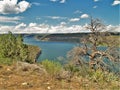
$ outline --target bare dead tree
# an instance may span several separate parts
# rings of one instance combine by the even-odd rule
[[[106,58],[109,62],[115,62],[120,63],[119,58],[119,51],[117,45],[118,43],[111,39],[106,38],[108,37],[111,38],[111,34],[108,32],[103,32],[104,29],[105,31],[105,25],[103,25],[101,21],[99,19],[95,19],[91,18],[90,21],[90,23],[86,28],[90,30],[92,32],[89,35],[81,39],[82,45],[83,46],[73,48],[68,54],[68,57],[72,58],[74,62],[79,63],[80,65],[84,64],[84,62],[81,58],[81,57],[85,57],[84,56],[89,58],[89,62],[88,64],[90,68],[94,69],[97,68],[95,69],[100,69],[105,70],[110,68],[110,64],[109,66],[105,61]],[[103,46],[102,50],[100,47],[102,47]]]

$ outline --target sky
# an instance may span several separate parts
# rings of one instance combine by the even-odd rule
[[[13,32],[14,33],[77,33],[88,32],[91,30],[87,30],[85,27],[89,24],[90,20],[90,17],[97,18],[101,20],[106,26],[106,28],[104,31],[120,32],[120,0],[0,0],[0,33],[6,33],[9,31]]]

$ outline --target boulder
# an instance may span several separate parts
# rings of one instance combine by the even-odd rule
[[[29,72],[29,71],[32,72],[36,72],[42,74],[46,74],[46,70],[44,69],[42,65],[32,64],[26,62],[22,62],[18,61],[15,66],[14,69],[18,71]]]
[[[66,80],[70,80],[72,76],[72,74],[68,71],[62,70],[59,75],[58,74],[56,78],[60,80],[65,79]]]

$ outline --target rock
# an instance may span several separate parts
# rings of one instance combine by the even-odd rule
[[[52,88],[49,86],[46,88],[49,90]]]
[[[29,84],[26,82],[25,82],[20,85],[26,86]]]
[[[24,62],[19,62],[21,61],[17,62],[17,63],[14,68],[18,71],[22,71],[25,72],[31,71],[36,72],[42,74],[46,74],[46,70],[41,66],[39,66],[36,64],[31,64]]]
[[[68,81],[71,77],[71,73],[68,71],[62,70],[61,72],[56,78],[60,80],[63,79],[67,79]]]
[[[11,71],[10,68],[7,68],[7,71]]]
[[[22,86],[33,87],[33,85],[29,83],[25,82],[21,84]]]

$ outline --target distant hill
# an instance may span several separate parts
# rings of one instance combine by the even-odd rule
[[[91,33],[63,33],[65,34],[61,33],[59,34],[31,34],[27,36],[32,37],[33,37],[38,40],[45,41],[52,41],[65,42],[80,42],[80,39],[84,37],[86,37]],[[115,36],[119,36],[120,34],[120,33],[111,33],[111,35]]]

